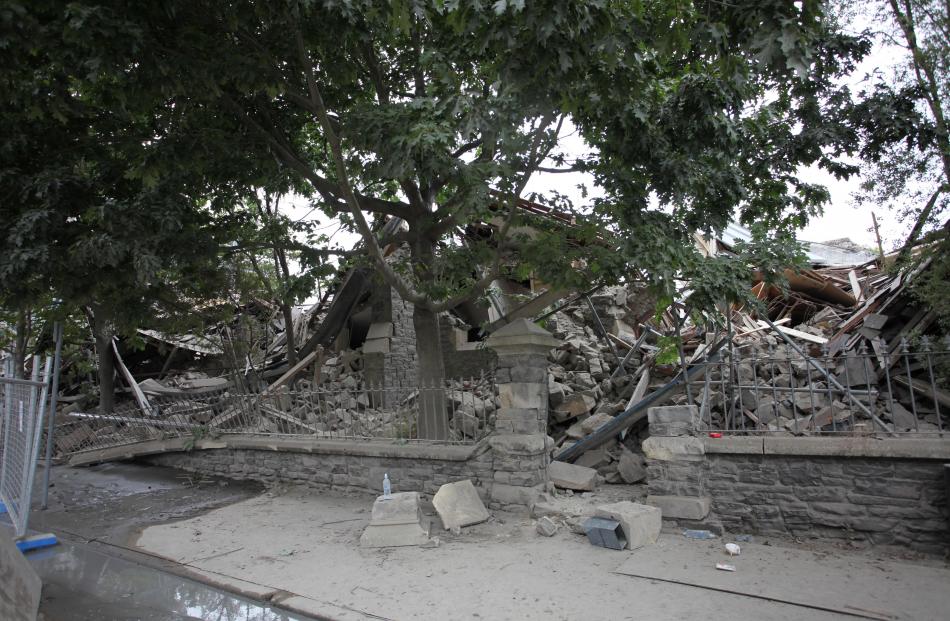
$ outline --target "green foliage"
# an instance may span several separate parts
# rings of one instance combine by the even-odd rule
[[[14,34],[1,36],[4,85],[16,86],[11,124],[39,119],[29,133],[43,143],[42,159],[12,219],[8,256],[20,271],[0,279],[22,285],[27,265],[57,255],[36,231],[56,217],[54,230],[82,227],[70,244],[84,270],[104,270],[108,297],[170,279],[179,271],[196,278],[212,219],[258,188],[297,189],[354,228],[364,213],[402,218],[409,227],[395,236],[412,250],[385,278],[403,286],[430,309],[478,296],[497,270],[573,287],[642,275],[660,293],[670,295],[678,279],[698,278],[696,304],[737,296],[748,264],[725,260],[708,265],[692,250],[691,233],[719,231],[735,216],[764,228],[750,259],[777,260],[793,228],[801,226],[827,201],[827,192],[798,178],[798,170],[813,163],[844,177],[854,169],[836,159],[852,134],[834,111],[843,96],[833,84],[868,50],[865,40],[842,35],[817,1],[749,0],[721,3],[415,1],[411,2],[177,1],[131,4],[91,0],[8,6],[4,19]],[[590,205],[576,206],[562,196],[535,196],[536,200],[574,216],[569,228],[509,208],[541,164],[588,172],[602,191]],[[75,177],[86,198],[75,205],[47,198],[51,165],[62,161],[54,179]],[[286,220],[239,224],[242,237],[288,238]],[[559,141],[572,123],[592,153],[571,162]],[[77,137],[87,157],[68,156],[49,136]],[[279,297],[296,300],[312,279],[284,281]],[[46,97],[30,97],[40,74]],[[16,158],[29,160],[28,138]],[[48,207],[34,211],[35,196]],[[362,230],[367,250],[375,243]],[[494,221],[493,232],[477,225]]]
[[[655,358],[656,364],[676,364],[680,362],[679,349],[681,345],[680,339],[675,336],[663,336],[658,338],[657,346],[659,348]]]

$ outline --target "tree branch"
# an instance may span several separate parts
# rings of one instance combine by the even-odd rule
[[[296,44],[301,68],[305,73],[311,101],[318,111],[317,117],[325,133],[337,171],[343,196],[366,246],[367,251],[375,262],[384,278],[399,294],[403,299],[413,304],[428,305],[431,301],[421,294],[413,290],[392,268],[386,261],[378,242],[363,214],[359,201],[350,183],[339,135],[333,129],[319,88],[313,73],[313,65],[308,56],[301,33],[298,29],[295,34]]]

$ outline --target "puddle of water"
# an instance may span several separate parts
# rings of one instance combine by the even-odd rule
[[[213,619],[223,621],[310,621],[309,618],[274,609],[185,578],[100,553],[83,546],[61,544],[52,548],[32,552],[26,555],[44,582],[41,610],[48,621],[172,621]]]

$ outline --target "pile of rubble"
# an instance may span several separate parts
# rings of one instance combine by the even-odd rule
[[[752,284],[752,292],[762,303],[759,308],[732,308],[727,322],[708,332],[684,319],[675,364],[658,364],[659,336],[670,336],[677,319],[653,326],[626,303],[627,293],[616,289],[602,293],[598,310],[594,304],[561,310],[548,320],[548,328],[565,341],[549,359],[550,433],[562,453],[620,416],[628,416],[642,399],[674,384],[681,370],[698,371],[668,394],[670,404],[696,404],[702,421],[712,430],[780,435],[805,435],[827,433],[864,433],[941,432],[949,426],[950,394],[946,389],[950,356],[945,343],[937,348],[923,336],[935,326],[935,313],[919,304],[906,287],[926,265],[911,272],[888,274],[871,263],[853,268],[827,268],[787,274],[790,291],[783,292],[762,282]],[[613,438],[603,438],[571,461],[595,469],[609,482],[635,482],[640,478],[642,459],[636,452],[647,433],[643,415]]]

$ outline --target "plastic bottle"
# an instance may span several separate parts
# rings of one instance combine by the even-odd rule
[[[391,498],[391,483],[388,476],[388,473],[384,473],[383,486],[383,497],[387,499]]]

